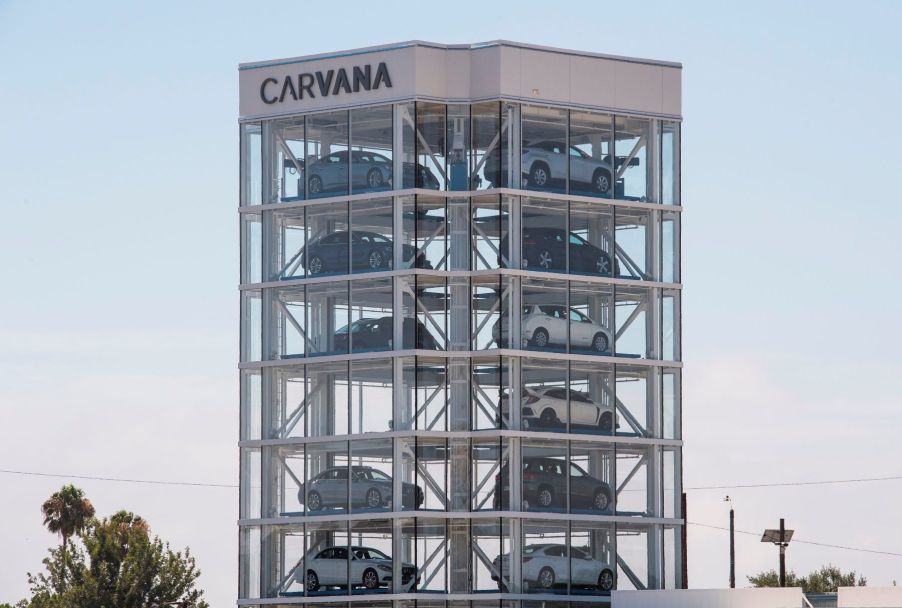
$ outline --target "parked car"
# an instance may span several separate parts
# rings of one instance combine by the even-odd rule
[[[349,349],[348,342],[349,336],[354,350],[376,350],[393,348],[393,316],[384,316],[379,318],[367,318],[358,320],[337,330],[333,337],[335,351],[345,351]],[[435,339],[423,323],[413,318],[405,318],[403,322],[404,346],[415,344],[417,349],[436,350],[440,347]]]
[[[556,305],[525,305],[521,311],[521,342],[540,348],[546,348],[552,345],[566,346],[569,332],[570,347],[578,349],[582,348],[601,353],[609,351],[612,343],[611,332],[572,306],[568,311],[566,306]],[[493,337],[498,345],[506,343],[509,323],[502,323],[500,318],[493,326]]]
[[[284,168],[295,173],[300,166],[302,175],[307,174],[307,192],[310,197],[322,196],[331,192],[346,193],[348,182],[348,166],[349,152],[344,150],[310,159],[305,163],[299,159],[285,158]],[[356,191],[388,189],[393,186],[393,160],[379,153],[357,150],[350,153],[351,165],[351,188]],[[415,179],[418,188],[439,189],[440,184],[431,171],[420,164],[405,162],[402,166],[405,184],[413,184]]]
[[[614,589],[614,569],[606,563],[592,557],[588,551],[575,547],[570,547],[568,557],[568,546],[561,544],[546,543],[526,545],[523,549],[521,561],[522,578],[525,585],[546,590],[569,583],[573,586],[598,589],[606,592]],[[499,589],[504,590],[503,580],[510,578],[510,554],[503,554],[493,559],[492,579],[498,581]]]
[[[348,547],[339,547],[331,546],[318,552],[301,567],[301,563],[295,570],[295,578],[299,583],[302,575],[308,592],[313,592],[331,587],[347,588],[348,584]],[[385,586],[391,587],[392,577],[392,558],[378,549],[360,546],[351,546],[350,581],[351,587],[362,587],[369,590],[375,590]],[[403,591],[413,591],[421,578],[416,565],[404,562],[401,567]]]
[[[368,231],[358,230],[339,230],[318,237],[307,244],[307,249],[301,257],[301,262],[311,276],[329,272],[348,272],[349,241],[350,237],[350,252],[353,271],[370,270],[374,271],[391,269],[393,257],[393,241],[384,235]],[[414,246],[406,244],[402,246],[404,260],[416,258],[415,266],[419,268],[432,268],[422,251],[418,253]]]
[[[569,463],[563,458],[541,457],[523,457],[522,494],[523,498],[529,505],[542,509],[566,509],[568,493],[567,494],[568,473],[570,486],[569,497],[570,509],[589,509],[597,511],[609,511],[613,504],[613,492],[611,486],[606,482],[591,476],[576,463]],[[507,508],[506,498],[509,494],[510,478],[505,464],[495,478],[496,488],[494,502],[495,508]]]
[[[605,276],[619,276],[619,265],[615,259],[613,265],[610,255],[602,249],[590,243],[580,235],[557,228],[532,226],[522,228],[522,246],[521,255],[525,267],[546,271],[566,271],[567,251],[569,247],[569,272],[594,274]],[[500,244],[500,251],[508,251],[508,236],[504,235]]]
[[[600,404],[591,399],[586,393],[562,387],[543,387],[534,389],[524,387],[521,393],[521,418],[529,426],[549,427],[562,425],[568,418],[568,395],[569,397],[569,421],[572,426],[588,427],[609,433],[619,426],[613,406]],[[506,418],[510,409],[508,393],[501,395],[501,412]]]
[[[348,488],[348,467],[331,467],[314,476],[307,484],[300,484],[298,492],[298,500],[300,504],[306,504],[307,510],[313,512],[329,508],[343,508],[347,506]],[[392,494],[392,478],[382,471],[368,466],[353,466],[350,487],[351,507],[356,508],[365,508],[376,509],[390,506]],[[423,504],[425,496],[421,487],[405,482],[402,485],[402,501],[405,508],[414,509]]]

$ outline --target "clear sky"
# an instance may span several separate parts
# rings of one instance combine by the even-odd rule
[[[683,228],[685,480],[687,487],[902,475],[900,268],[902,97],[902,2],[754,2],[728,8],[724,2],[318,2],[0,2],[0,175],[2,282],[0,305],[0,469],[237,484],[237,63],[415,39],[452,43],[505,39],[599,52],[681,61],[684,66]],[[725,526],[724,493],[734,496],[738,529],[759,533],[783,516],[802,540],[902,553],[902,481],[772,489],[689,491],[689,521]],[[236,594],[237,490],[81,481],[101,515],[124,507],[137,512],[176,547],[191,546],[204,573],[201,580],[213,607],[233,605]],[[41,527],[39,505],[65,480],[0,474],[0,602],[18,600],[27,592],[25,570],[38,570],[46,547],[58,542]],[[789,549],[788,565],[803,573],[828,561],[863,573],[877,586],[902,578],[902,558],[798,544]],[[689,528],[690,586],[721,587],[727,583],[727,534],[693,525]],[[777,564],[776,550],[748,534],[738,538],[738,578]]]

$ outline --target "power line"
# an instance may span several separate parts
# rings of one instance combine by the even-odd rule
[[[801,540],[794,537],[791,542],[830,548],[833,548],[861,552],[899,557],[902,557],[902,553],[893,552],[869,549],[839,545],[812,541]],[[687,522],[688,524],[702,527],[726,531],[730,528],[697,522]],[[737,533],[758,537],[761,533],[740,530],[736,529]]]
[[[870,482],[902,480],[902,475],[894,476],[829,480],[809,481],[782,482],[749,484],[727,485],[701,486],[683,488],[687,491],[706,490],[737,489],[759,488],[770,487],[784,487],[807,486]]]
[[[118,482],[163,485],[202,487],[233,488],[238,488],[238,486],[233,484],[224,484],[197,482],[190,482],[159,480],[134,479],[128,478],[106,477],[80,475],[72,475],[52,473],[0,469],[0,473],[30,476],[78,479],[89,480]]]

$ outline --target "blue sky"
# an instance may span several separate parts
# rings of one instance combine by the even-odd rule
[[[421,3],[13,2],[0,0],[0,98],[3,144],[0,148],[0,253],[4,257],[0,328],[0,468],[225,483],[237,481],[237,63],[414,39],[453,43],[500,39],[678,61],[684,63],[683,231],[685,484],[692,486],[900,475],[898,439],[901,433],[899,256],[902,77],[902,3],[746,3],[498,2]],[[802,540],[893,551],[902,545],[898,514],[902,481],[734,491],[738,528],[758,533],[784,516]],[[124,507],[140,512],[172,545],[193,547],[212,605],[230,605],[235,597],[237,493],[232,490],[145,486],[84,481],[83,486],[102,514]],[[45,548],[56,541],[40,527],[39,504],[63,480],[0,474],[5,489],[0,518],[0,602],[20,599],[26,592],[25,570],[37,570]],[[888,585],[902,573],[902,558],[795,544],[789,551],[789,565],[802,572],[828,562],[859,570],[877,585]],[[696,588],[726,584],[726,534],[690,526],[690,585]],[[752,536],[739,537],[738,577],[776,565],[776,552]],[[722,491],[690,491],[689,521],[716,524],[727,522]]]

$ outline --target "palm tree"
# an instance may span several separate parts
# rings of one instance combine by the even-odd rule
[[[95,510],[90,501],[84,497],[84,492],[71,484],[67,484],[45,501],[41,507],[44,518],[43,523],[51,533],[61,534],[63,542],[63,557],[62,582],[65,583],[65,570],[67,561],[68,539],[74,534],[81,534],[89,520],[94,516]]]

